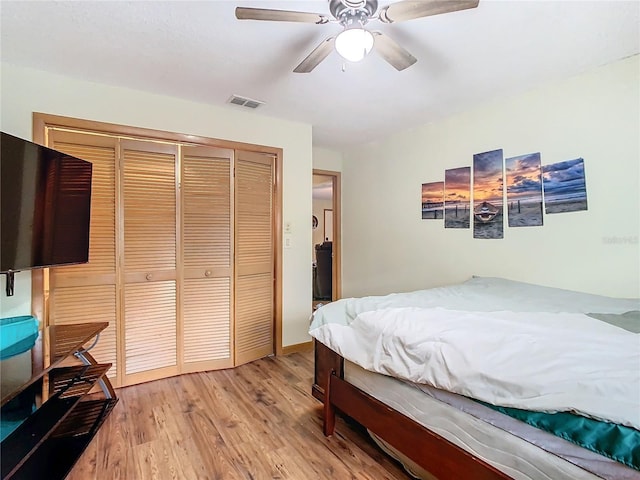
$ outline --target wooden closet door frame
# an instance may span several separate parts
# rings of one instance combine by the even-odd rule
[[[283,169],[283,150],[280,148],[178,133],[82,119],[38,112],[33,112],[32,123],[33,141],[44,146],[48,145],[47,129],[55,127],[59,128],[110,135],[114,135],[142,140],[152,140],[176,142],[187,145],[200,145],[271,154],[275,155],[274,194],[274,230],[274,273],[275,277],[274,288],[274,350],[277,356],[283,354],[282,337],[282,259],[283,255],[282,246],[282,191]],[[32,270],[32,311],[35,316],[43,321],[46,326],[44,287],[44,275],[42,269]]]

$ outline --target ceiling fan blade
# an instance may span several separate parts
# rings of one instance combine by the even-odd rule
[[[392,4],[382,9],[379,14],[380,20],[385,23],[392,23],[441,14],[453,12],[461,10],[475,8],[478,6],[479,0],[404,0]]]
[[[379,32],[373,32],[375,41],[374,47],[377,52],[390,64],[399,71],[402,71],[417,62],[416,58],[391,38]]]
[[[309,73],[329,55],[333,49],[335,41],[335,37],[330,37],[323,40],[294,70],[295,73]]]
[[[304,12],[279,10],[254,8],[237,7],[235,11],[236,18],[242,20],[280,21],[323,24],[329,21],[328,17],[320,14]]]

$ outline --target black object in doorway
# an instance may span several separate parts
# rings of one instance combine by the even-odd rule
[[[332,241],[326,241],[315,246],[316,254],[316,271],[314,289],[314,300],[332,300]]]

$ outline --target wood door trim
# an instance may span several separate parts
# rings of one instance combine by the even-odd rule
[[[281,148],[275,154],[275,162],[274,183],[273,188],[275,192],[273,199],[273,220],[274,262],[274,306],[275,326],[274,330],[275,346],[275,355],[283,355],[282,334],[282,314],[283,306],[282,302],[283,294],[282,282],[283,276],[283,246],[282,221],[283,197],[282,191],[283,181],[283,153]]]
[[[277,154],[282,152],[281,148],[246,143],[160,130],[88,120],[38,112],[33,112],[33,124],[34,140],[36,137],[35,132],[42,131],[45,127],[67,129],[79,129],[86,133],[105,134],[111,135],[115,133],[120,136],[141,140],[151,140],[180,143],[184,145],[205,145],[229,149],[234,149],[252,152]],[[44,136],[39,140],[46,140]]]
[[[340,299],[342,294],[342,286],[341,247],[341,172],[318,169],[313,169],[312,174],[332,177],[332,186],[333,230],[333,234],[332,251],[333,255],[332,262],[332,300]]]

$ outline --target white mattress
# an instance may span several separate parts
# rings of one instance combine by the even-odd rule
[[[588,480],[601,479],[640,480],[640,473],[619,463],[572,444],[560,438],[537,429],[460,396],[462,404],[456,405],[455,395],[443,393],[452,397],[437,399],[430,395],[440,395],[442,391],[425,392],[412,384],[368,371],[345,360],[345,379],[362,390],[500,470],[515,479],[540,480]],[[468,410],[477,408],[477,412],[467,413],[459,408]],[[464,401],[469,401],[472,405],[464,406]],[[423,478],[432,478],[423,473]]]

